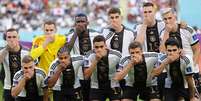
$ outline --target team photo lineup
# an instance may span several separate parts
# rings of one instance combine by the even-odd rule
[[[139,3],[135,10],[124,11],[120,6],[112,5],[100,6],[92,10],[94,12],[75,11],[80,7],[73,9],[63,12],[61,9],[53,10],[51,15],[55,17],[49,19],[42,13],[49,8],[48,3],[53,0],[5,0],[10,2],[5,4],[7,16],[0,14],[0,22],[3,22],[5,28],[0,28],[0,33],[5,44],[2,48],[0,45],[0,90],[0,101],[201,101],[201,35],[201,30],[194,26],[190,26],[186,21],[179,18],[178,7],[173,4],[178,0],[90,0],[86,0],[88,4],[85,5],[85,0],[77,0],[78,5],[82,1],[85,6],[91,5],[91,9],[88,7],[89,11],[93,8],[96,3],[103,1],[110,1],[110,4],[129,2],[131,7],[134,1]],[[37,30],[36,26],[40,26],[42,34],[35,36],[30,43],[22,42],[21,29],[32,31]],[[15,15],[18,11],[11,10],[12,6],[18,8],[19,4],[24,15],[29,16],[26,20],[20,17],[13,17],[11,24],[8,15]],[[38,2],[35,6],[40,7],[39,3],[43,3],[44,10],[35,10],[39,15],[29,15],[29,9],[27,5],[33,5]],[[56,0],[56,6],[62,6],[61,1],[68,3],[72,0]],[[58,33],[61,27],[69,30],[64,34]],[[124,13],[127,12],[127,24],[124,24]],[[157,7],[157,1],[163,5],[159,10]],[[101,16],[107,20],[99,20]],[[94,27],[94,21],[99,24]],[[172,3],[166,1],[176,1]],[[4,12],[1,8],[0,13]],[[70,26],[65,25],[66,23]],[[65,18],[67,16],[70,18]]]

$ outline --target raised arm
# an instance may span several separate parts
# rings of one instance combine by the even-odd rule
[[[12,87],[11,94],[14,98],[15,97],[19,95],[18,94],[22,91],[22,89],[25,87],[27,78],[25,77],[23,77],[16,86]]]
[[[147,25],[145,24],[141,24],[143,25],[139,25],[136,29],[137,33],[136,41],[140,42],[142,45],[144,42],[146,33]]]
[[[61,63],[57,66],[56,70],[53,74],[53,75],[50,76],[48,80],[48,87],[50,87],[50,88],[54,86],[59,78],[62,72],[63,71],[69,66],[65,66],[65,65]]]
[[[120,71],[119,71],[116,73],[114,78],[112,79],[120,81],[121,80],[127,75],[131,68],[133,68],[134,64],[134,63],[130,61],[125,67],[122,67],[124,68]]]
[[[91,77],[89,76],[91,76],[93,72],[96,68],[98,61],[99,60],[95,59],[91,62],[91,65],[87,68],[84,69],[84,78],[87,79]],[[88,61],[87,59],[86,61]]]

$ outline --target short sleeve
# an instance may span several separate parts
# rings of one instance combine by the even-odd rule
[[[192,75],[194,73],[193,70],[193,63],[192,59],[185,56],[184,60],[185,60],[186,65],[185,70],[185,75]]]
[[[49,70],[48,74],[44,80],[44,84],[47,85],[48,85],[48,81],[51,76],[53,76],[58,65],[58,61],[56,60],[54,61],[53,61],[49,68]]]
[[[194,30],[193,33],[190,35],[192,35],[191,40],[191,45],[197,44],[196,43],[200,40],[197,38],[197,34]]]
[[[14,87],[18,85],[19,82],[23,76],[23,72],[21,71],[17,71],[19,72],[16,72],[13,78],[13,82],[12,86]]]
[[[119,72],[123,70],[124,66],[126,66],[130,60],[129,61],[129,56],[121,58],[119,64],[117,68],[117,72]]]
[[[84,61],[84,68],[88,68],[91,64],[91,62],[89,58],[85,58]]]

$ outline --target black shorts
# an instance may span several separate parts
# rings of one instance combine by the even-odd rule
[[[3,95],[4,101],[15,101],[14,97],[11,96],[11,90],[8,90],[4,89]]]
[[[29,98],[25,97],[17,97],[15,101],[43,101],[43,96],[39,96],[37,97],[33,97]]]
[[[90,100],[95,100],[104,101],[108,98],[111,100],[120,100],[121,96],[121,89],[118,87],[114,87],[116,88],[103,89],[99,89],[91,88],[90,93]]]
[[[121,98],[126,99],[131,99],[135,101],[137,100],[137,96],[139,95],[139,98],[143,100],[158,99],[160,99],[160,96],[159,91],[157,86],[150,87],[140,88],[136,87],[132,87],[126,86],[124,90],[123,91],[123,97]]]
[[[165,92],[164,97],[165,97],[165,101],[177,101],[179,97],[182,97],[186,100],[184,101],[189,101],[190,99],[189,100],[190,96],[189,98],[189,93],[188,89],[182,88],[178,89],[180,88],[176,89],[170,88],[165,88]]]
[[[193,76],[193,77],[195,81],[195,85],[197,89],[197,90],[201,95],[201,77],[199,73],[195,73]]]
[[[83,101],[89,101],[89,97],[90,87],[90,80],[80,80],[81,88],[81,92],[83,96]]]
[[[83,97],[82,99],[82,95],[80,89],[81,88],[76,88],[78,89],[75,89],[71,92],[65,93],[61,91],[59,91],[53,90],[53,100],[56,101],[82,101]]]

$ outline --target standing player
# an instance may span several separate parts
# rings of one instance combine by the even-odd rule
[[[55,22],[51,21],[46,21],[43,26],[44,34],[36,37],[33,41],[32,46],[31,53],[30,51],[31,56],[35,59],[38,59],[38,67],[39,67],[45,70],[46,73],[48,73],[49,66],[51,62],[55,59],[57,55],[57,51],[66,43],[66,39],[64,35],[56,34],[56,30],[57,30]]]
[[[99,33],[91,29],[89,29],[87,28],[89,23],[86,15],[82,13],[80,13],[75,16],[75,25],[73,31],[67,36],[69,40],[69,44],[68,47],[71,55],[84,55],[91,50],[92,50],[93,46],[93,40],[95,36],[99,35]],[[82,68],[80,72],[79,70],[80,80],[81,86],[83,98],[84,101],[89,101],[89,94],[90,84],[90,80],[84,80],[83,73],[83,72]]]
[[[122,56],[125,56],[129,54],[128,50],[126,50],[130,42],[132,42],[135,38],[136,37],[135,33],[131,30],[125,27],[122,23],[122,17],[121,12],[119,8],[111,8],[108,12],[109,26],[108,28],[104,28],[102,31],[103,34],[106,40],[106,43],[109,48],[112,49],[120,51],[122,54]]]
[[[143,51],[148,52],[159,52],[160,50],[159,51],[160,41],[160,35],[162,31],[165,27],[165,26],[164,22],[160,21],[155,19],[156,11],[156,10],[153,3],[149,2],[143,4],[143,20],[142,24],[138,25],[135,30],[137,31],[137,36],[136,41],[138,41],[142,44],[143,48]]]
[[[116,50],[120,52],[121,52],[122,56],[125,56],[129,54],[128,50],[127,49],[127,48],[130,43],[130,42],[134,41],[136,37],[136,33],[135,33],[122,24],[122,18],[123,18],[121,14],[121,12],[119,8],[111,8],[108,12],[109,26],[108,28],[104,28],[102,31],[103,34],[106,40],[106,44],[108,47],[108,48]],[[123,88],[125,85],[125,80],[121,80],[120,83],[121,87]]]
[[[7,46],[4,48],[0,50],[0,63],[3,63],[4,70],[5,70],[4,87],[3,95],[4,101],[14,101],[14,99],[11,95],[11,89],[13,81],[14,74],[19,70],[21,69],[21,61],[24,56],[28,54],[29,54],[27,50],[20,45],[19,38],[19,34],[17,30],[18,29],[10,28],[5,32],[4,37],[3,35],[5,41],[7,42]]]
[[[138,41],[142,44],[143,50],[143,51],[148,52],[160,52],[159,45],[160,47],[160,35],[162,31],[165,27],[165,23],[161,21],[155,19],[156,13],[156,8],[155,8],[153,3],[149,2],[147,2],[143,4],[143,20],[142,24],[138,25],[135,30],[136,30],[137,34],[136,42],[137,41]],[[158,84],[160,92],[161,98],[162,100],[163,94],[164,84],[166,76],[167,75],[165,71],[159,75],[158,78]]]
[[[162,16],[166,25],[165,24],[165,29],[162,34],[161,36],[162,42],[161,46],[162,44],[163,49],[165,49],[164,44],[167,38],[172,37],[178,40],[180,44],[180,47],[183,49],[182,52],[183,55],[188,55],[192,58],[193,62],[194,76],[195,82],[198,89],[199,93],[201,93],[201,85],[199,81],[200,77],[199,76],[199,66],[198,66],[200,50],[199,45],[199,41],[196,36],[197,36],[196,32],[189,26],[185,27],[187,28],[182,28],[180,24],[177,23],[177,21],[176,14],[174,10],[170,8],[166,8],[168,9],[164,9],[162,13]]]

